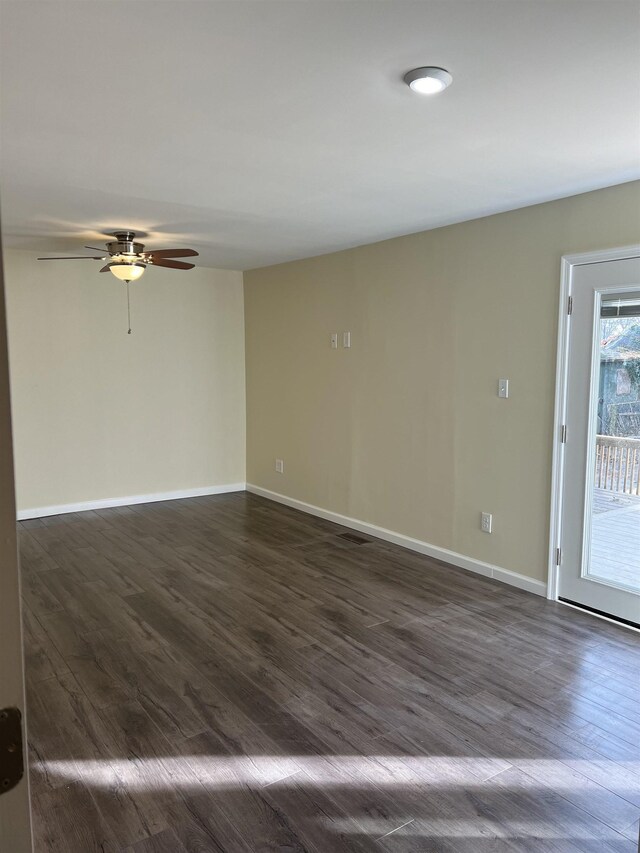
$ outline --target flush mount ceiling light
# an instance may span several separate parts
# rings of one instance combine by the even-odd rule
[[[437,67],[421,67],[412,70],[406,73],[403,78],[406,84],[416,93],[428,95],[439,93],[450,85],[452,81],[452,75],[444,69]]]

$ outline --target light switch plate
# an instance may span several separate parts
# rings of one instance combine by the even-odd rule
[[[507,399],[509,395],[509,380],[505,378],[500,378],[498,381],[498,397]]]

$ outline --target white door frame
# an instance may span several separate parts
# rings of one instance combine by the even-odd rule
[[[564,255],[561,260],[561,275],[558,327],[556,377],[553,435],[552,476],[548,569],[547,598],[556,601],[558,596],[559,566],[557,556],[561,547],[565,448],[563,440],[563,427],[566,422],[566,403],[568,379],[568,357],[571,316],[569,312],[569,300],[571,295],[574,269],[578,266],[640,257],[640,244],[569,255]]]

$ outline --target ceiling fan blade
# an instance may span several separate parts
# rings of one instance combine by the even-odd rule
[[[166,267],[177,269],[181,269],[186,270],[193,268],[195,265],[191,263],[187,263],[170,259],[157,259],[153,258],[152,261],[151,266]]]
[[[110,270],[111,265],[110,263],[101,268],[99,272],[106,272]]]
[[[83,259],[104,260],[105,256],[96,257],[94,256],[63,256],[61,257],[41,257],[36,259],[41,260],[58,260],[79,259]]]
[[[89,250],[94,250],[98,251],[105,252],[106,250],[101,249],[97,247],[86,246],[83,248],[91,249]]]
[[[144,253],[145,256],[155,258],[166,258],[187,257],[198,256],[199,253],[192,249],[166,249],[162,250],[153,250]]]

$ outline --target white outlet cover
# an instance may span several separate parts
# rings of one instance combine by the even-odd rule
[[[283,473],[284,469],[284,464],[282,459],[276,459],[275,462],[275,471],[278,473]]]

